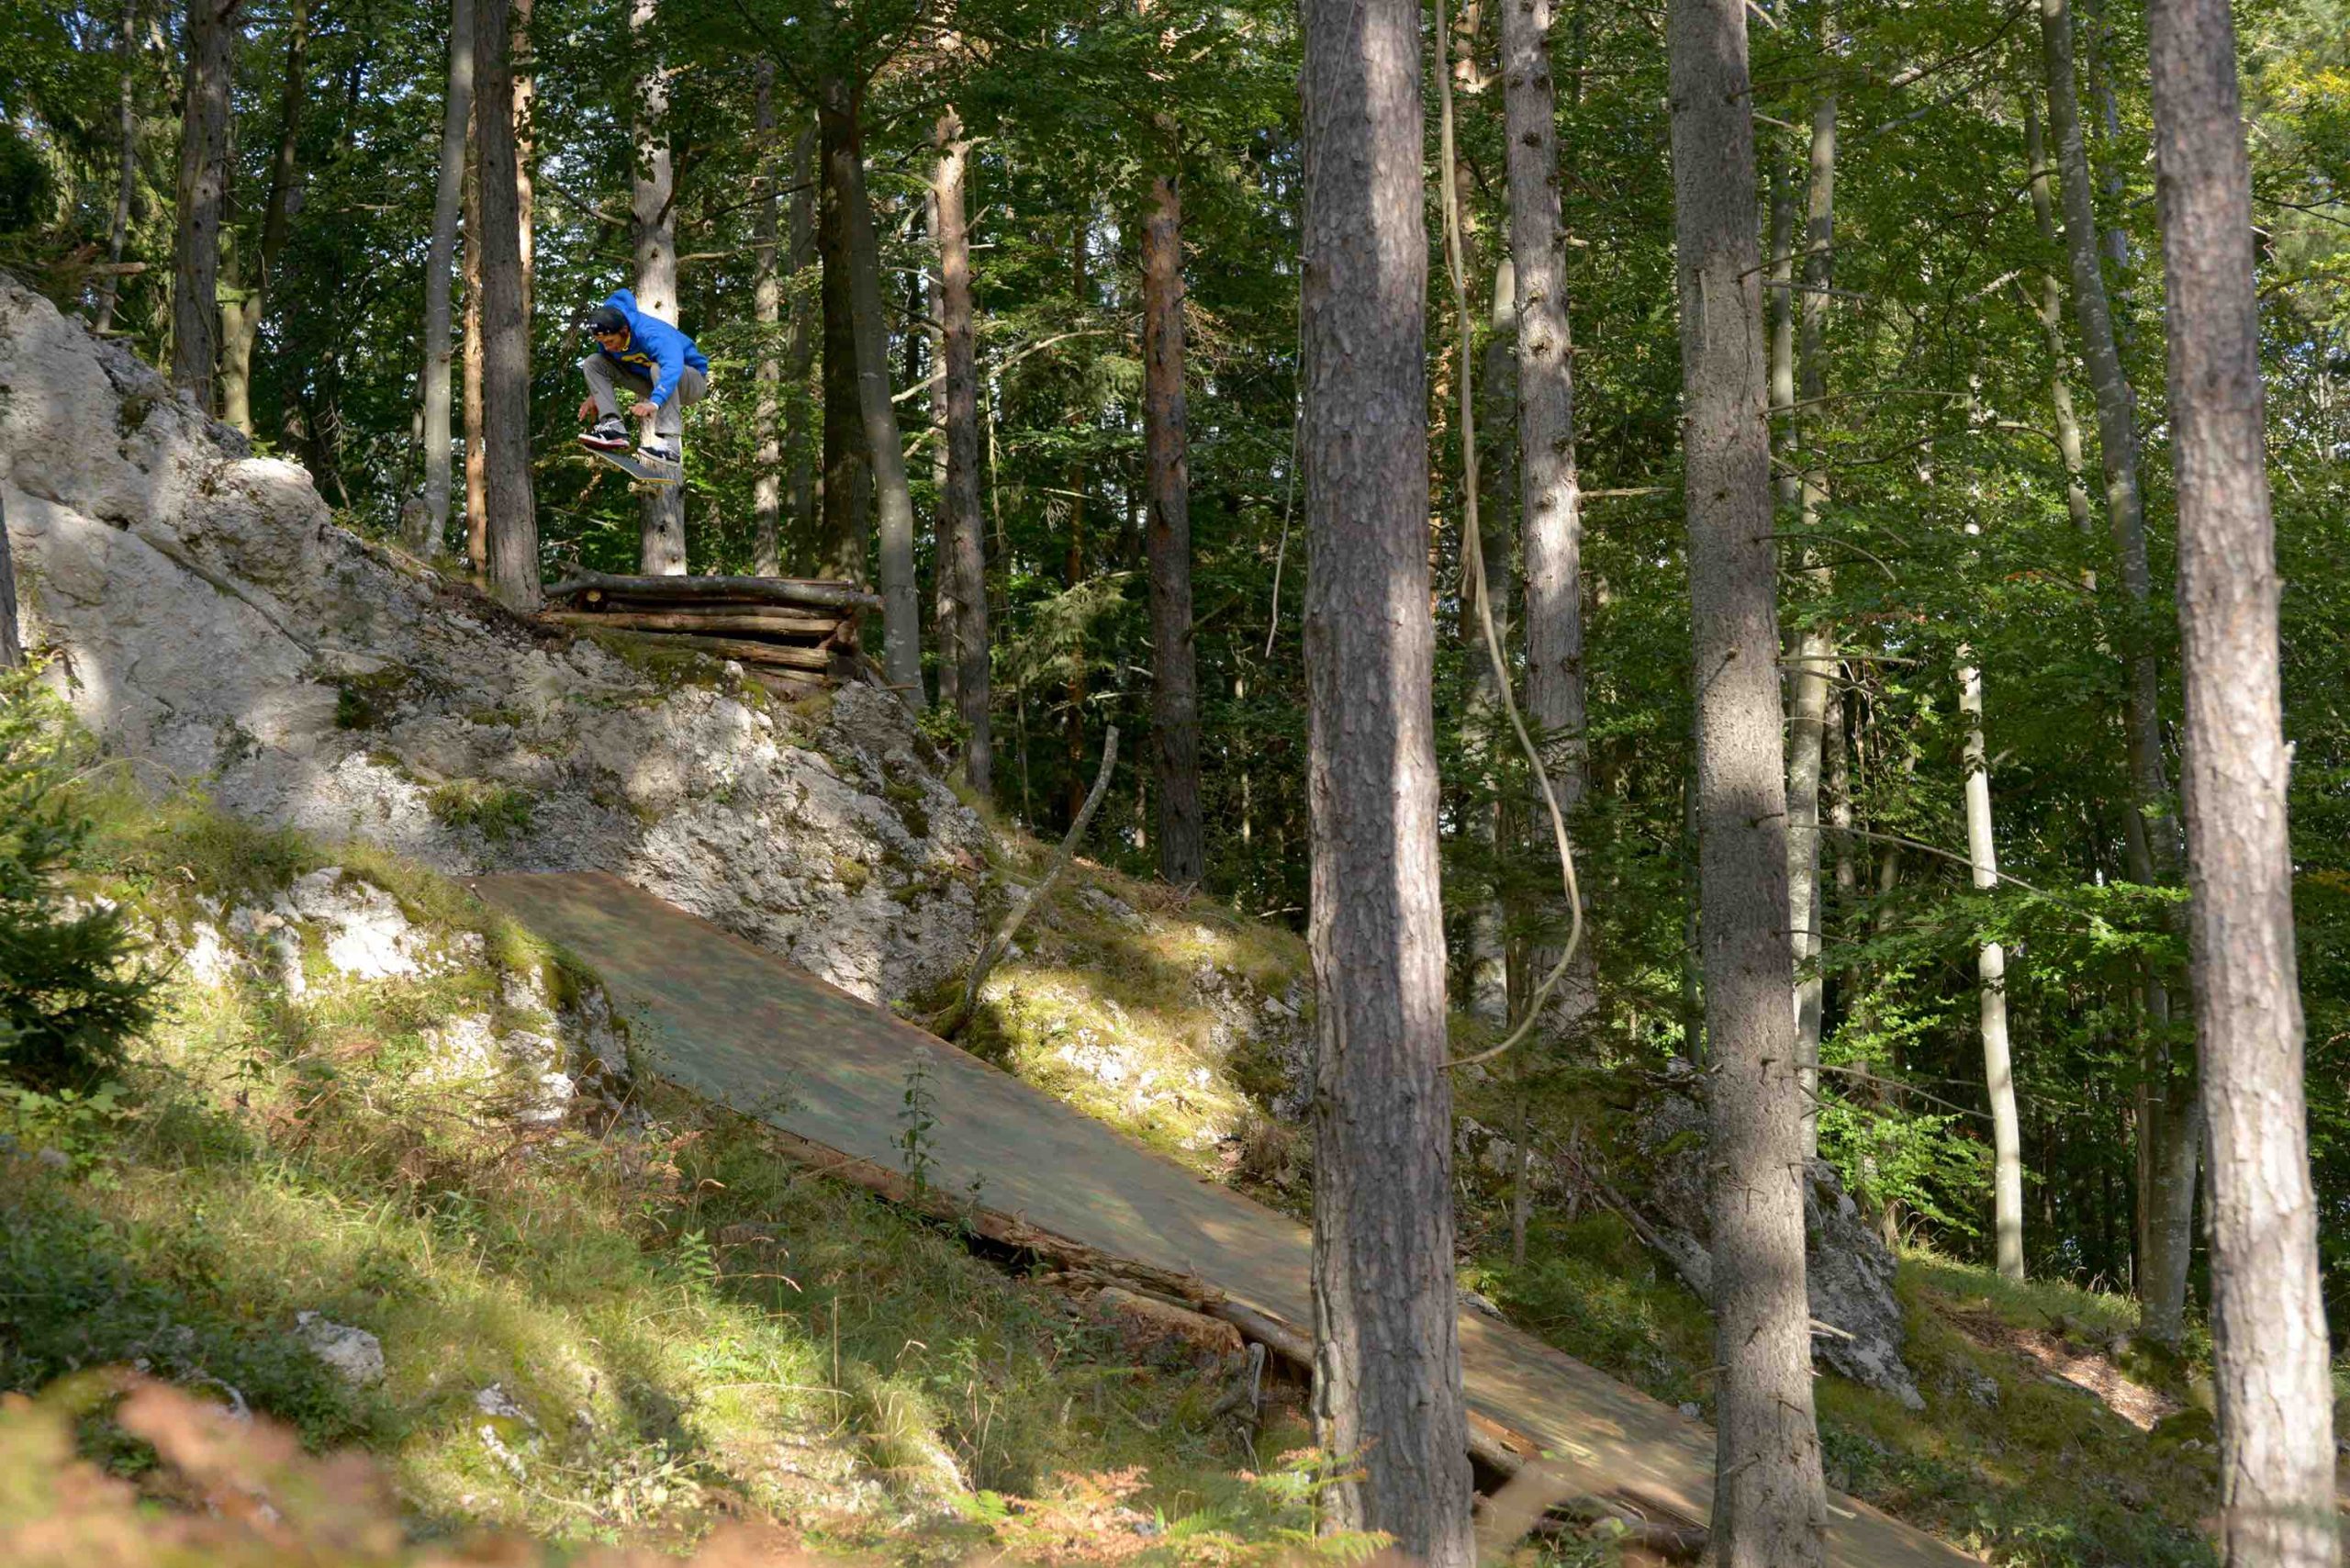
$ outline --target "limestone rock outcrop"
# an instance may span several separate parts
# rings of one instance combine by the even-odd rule
[[[881,690],[850,686],[829,700],[786,708],[716,662],[653,670],[597,644],[509,618],[481,596],[340,527],[299,465],[252,454],[244,438],[179,401],[152,371],[0,274],[0,481],[28,641],[53,654],[52,675],[86,725],[151,784],[199,786],[236,814],[335,841],[368,841],[455,875],[496,869],[610,869],[871,1000],[903,996],[958,968],[977,943],[974,878],[987,829],[939,778],[901,706]],[[352,916],[352,949],[391,962],[362,914]]]

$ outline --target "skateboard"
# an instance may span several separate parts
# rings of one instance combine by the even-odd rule
[[[610,465],[642,483],[658,486],[677,485],[682,477],[682,463],[667,464],[643,460],[632,450],[613,452],[583,445],[580,449]]]

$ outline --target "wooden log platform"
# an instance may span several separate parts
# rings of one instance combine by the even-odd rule
[[[850,582],[755,577],[655,577],[582,572],[548,589],[549,607],[537,617],[543,624],[734,660],[747,666],[763,686],[789,697],[804,696],[856,673],[859,615],[881,608],[878,597]]]
[[[547,589],[548,599],[577,598],[591,605],[610,599],[647,604],[733,604],[755,603],[878,612],[883,608],[879,596],[855,584],[842,581],[756,577],[624,576],[585,571]]]

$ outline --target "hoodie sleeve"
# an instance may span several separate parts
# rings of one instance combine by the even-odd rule
[[[665,405],[677,389],[685,367],[684,340],[677,330],[655,320],[648,320],[645,325],[652,330],[640,330],[638,335],[644,347],[654,356],[658,373],[649,400],[657,408]]]

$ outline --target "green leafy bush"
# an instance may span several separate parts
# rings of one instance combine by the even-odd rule
[[[136,962],[140,944],[120,909],[108,905],[79,906],[70,902],[63,879],[85,844],[91,826],[68,789],[76,738],[68,716],[31,666],[0,672],[0,1072],[37,1089],[89,1088],[118,1066],[126,1041],[151,1021],[153,980]]]

